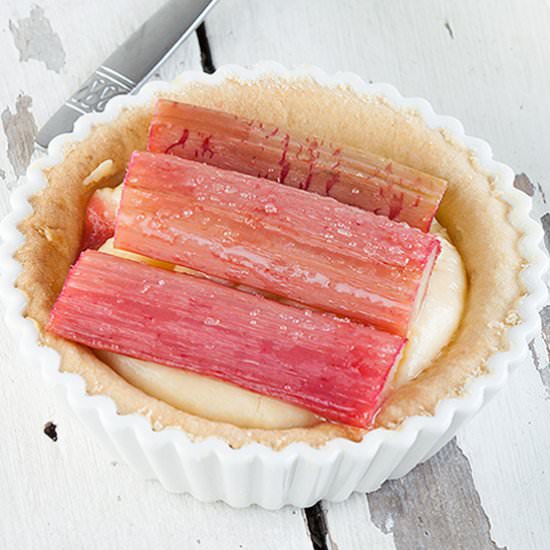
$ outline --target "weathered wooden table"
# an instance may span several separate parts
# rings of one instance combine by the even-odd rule
[[[203,504],[189,497],[168,494],[156,482],[142,482],[124,465],[114,461],[43,388],[38,372],[22,363],[4,325],[0,323],[0,549],[208,549],[281,548],[395,549],[542,550],[550,548],[550,306],[545,306],[542,333],[531,345],[531,358],[514,376],[508,387],[439,454],[401,480],[389,482],[372,495],[356,495],[343,504],[323,503],[305,511],[288,507],[275,513],[255,507],[236,511],[223,504]],[[403,94],[427,97],[438,112],[458,117],[471,135],[483,137],[492,144],[496,158],[516,167],[518,187],[534,198],[534,214],[545,226],[550,247],[550,215],[545,194],[550,194],[550,2],[546,0],[223,0],[205,21],[206,36],[190,38],[155,76],[167,79],[188,68],[211,70],[225,63],[251,64],[260,59],[274,59],[284,64],[311,63],[330,71],[353,70],[368,80],[394,83]],[[17,186],[33,154],[35,131],[117,45],[156,10],[163,0],[3,0],[0,4],[0,113],[0,216],[7,212],[9,191]]]

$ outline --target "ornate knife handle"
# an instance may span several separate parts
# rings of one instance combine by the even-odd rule
[[[112,98],[118,95],[127,94],[136,86],[135,82],[114,70],[102,65],[91,76],[66,102],[66,106],[83,114],[103,111],[107,102]]]

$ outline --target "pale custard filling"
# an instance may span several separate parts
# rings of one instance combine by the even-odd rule
[[[246,390],[235,385],[186,371],[132,358],[111,352],[97,350],[96,354],[126,380],[146,393],[168,403],[178,409],[215,421],[225,422],[245,428],[282,429],[296,427],[308,427],[322,421],[316,415],[302,408]],[[460,322],[466,291],[466,275],[460,255],[449,239],[444,229],[435,221],[431,230],[440,238],[442,246],[441,253],[436,261],[423,304],[413,325],[405,351],[392,382],[393,387],[401,385],[412,379],[429,366],[450,341]],[[104,252],[166,268],[174,267],[131,253],[115,249],[111,238],[99,249]],[[185,268],[175,268],[184,272]]]
[[[460,254],[450,241],[446,230],[435,220],[432,225],[431,233],[436,234],[441,244],[441,251],[435,263],[433,271],[428,284],[428,288],[419,312],[413,323],[402,358],[393,381],[394,387],[398,387],[413,379],[434,361],[444,347],[449,343],[461,320],[467,287],[466,274]]]

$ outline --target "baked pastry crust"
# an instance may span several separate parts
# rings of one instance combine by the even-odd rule
[[[279,76],[264,76],[252,82],[229,77],[217,85],[189,82],[178,87],[178,91],[160,95],[261,120],[306,134],[368,150],[445,179],[450,183],[437,216],[462,256],[467,274],[469,289],[462,322],[453,339],[433,364],[416,378],[390,394],[376,419],[375,427],[396,428],[410,415],[432,415],[441,399],[460,395],[469,379],[484,374],[487,359],[496,352],[507,349],[506,329],[520,321],[515,307],[524,292],[520,277],[524,261],[518,250],[518,242],[522,235],[507,220],[509,206],[497,196],[493,176],[484,173],[468,150],[451,140],[443,130],[428,128],[418,113],[399,109],[379,96],[360,95],[347,87],[325,88],[309,78],[287,80]],[[338,436],[359,441],[366,431],[330,423],[322,423],[314,427],[279,430],[244,429],[188,414],[148,395],[127,382],[85,347],[56,337],[44,331],[51,308],[78,253],[86,204],[95,189],[121,182],[131,151],[145,149],[152,104],[127,109],[111,124],[96,126],[84,141],[67,146],[64,161],[45,172],[49,184],[30,200],[35,211],[18,226],[26,239],[15,257],[24,266],[16,284],[28,297],[26,315],[37,323],[42,343],[60,351],[62,370],[79,374],[85,379],[88,393],[109,395],[116,402],[119,414],[139,413],[149,418],[153,428],[178,427],[195,440],[218,436],[236,448],[255,441],[279,450],[292,442],[304,442],[317,447]],[[83,181],[101,162],[112,159],[112,177],[84,185]]]

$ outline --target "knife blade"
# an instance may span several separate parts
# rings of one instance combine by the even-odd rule
[[[103,111],[107,102],[114,96],[131,93],[139,88],[147,79],[196,28],[202,21],[218,0],[170,0],[131,35],[112,55],[106,59],[82,85],[58,110],[44,125],[37,134],[36,142],[41,148],[46,148],[51,140],[58,134],[72,131],[75,121],[83,114]]]

